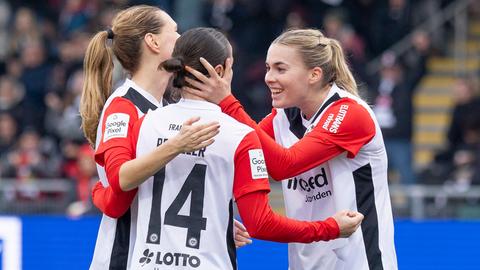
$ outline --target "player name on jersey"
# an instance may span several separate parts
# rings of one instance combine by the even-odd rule
[[[184,152],[180,154],[183,154],[188,155],[201,157],[205,157],[205,155],[206,147],[204,147],[200,149],[195,151],[189,152]],[[158,138],[157,141],[157,146],[159,146],[168,141],[168,138]]]

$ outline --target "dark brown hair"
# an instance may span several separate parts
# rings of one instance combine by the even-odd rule
[[[209,73],[200,62],[200,57],[204,58],[214,67],[218,65],[224,65],[227,58],[230,57],[230,44],[227,38],[220,32],[212,28],[206,28],[200,27],[191,29],[183,33],[177,40],[172,54],[172,58],[163,62],[160,67],[165,69],[166,71],[174,73],[173,80],[173,86],[179,88],[180,88],[186,85],[185,76],[194,77],[185,71],[185,67],[186,65],[206,75]]]
[[[159,34],[164,24],[160,16],[161,9],[155,7],[143,5],[139,5],[120,11],[114,18],[111,29],[98,32],[91,40],[87,48],[84,63],[85,82],[83,88],[80,106],[80,112],[82,120],[82,128],[85,135],[90,144],[94,146],[96,139],[96,133],[100,115],[104,105],[112,90],[113,54],[117,57],[123,68],[132,73],[138,69],[139,62],[142,50],[141,46],[144,36],[148,33]],[[107,39],[112,38],[112,43],[111,47],[107,46]]]

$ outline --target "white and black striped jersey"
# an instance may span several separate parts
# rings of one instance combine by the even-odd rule
[[[237,268],[235,245],[233,239],[233,199],[248,193],[260,190],[270,190],[263,155],[258,138],[251,128],[222,113],[217,105],[203,101],[183,99],[178,103],[160,109],[148,114],[135,125],[134,133],[138,132],[137,149],[137,157],[145,155],[177,134],[180,130],[183,122],[192,117],[200,116],[203,123],[218,121],[220,125],[220,132],[215,138],[215,142],[204,149],[179,155],[167,164],[164,168],[141,184],[138,191],[138,201],[137,230],[131,269],[153,270],[174,269],[224,270]]]
[[[103,109],[97,130],[96,149],[97,170],[100,180],[106,188],[109,184],[106,177],[105,168],[98,163],[98,156],[107,148],[111,146],[130,144],[131,129],[136,121],[147,112],[162,106],[153,96],[130,80],[126,79],[124,83],[113,92],[106,102]],[[129,268],[135,238],[136,228],[137,200],[135,199],[130,208],[123,216],[117,219],[103,215],[99,229],[93,257],[90,267],[91,270],[124,270]]]
[[[397,262],[394,244],[394,233],[392,213],[387,178],[387,157],[381,131],[372,111],[364,101],[338,88],[334,83],[323,105],[310,121],[303,118],[298,108],[273,110],[273,129],[276,142],[285,147],[291,147],[312,130],[321,130],[321,139],[330,144],[332,143],[345,151],[341,154],[308,171],[282,181],[287,217],[303,220],[322,220],[340,210],[348,209],[360,211],[365,217],[360,228],[349,238],[309,244],[289,244],[289,267],[293,270],[335,269],[360,270],[397,269]],[[356,139],[369,137],[367,143],[358,143]]]

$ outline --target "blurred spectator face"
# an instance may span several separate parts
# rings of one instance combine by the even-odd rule
[[[425,51],[429,50],[430,46],[430,39],[427,33],[423,31],[418,31],[416,32],[415,32],[412,38],[412,42],[415,48],[419,51],[425,52]]]
[[[69,63],[77,61],[82,61],[86,51],[89,41],[89,35],[84,32],[76,32],[70,40],[64,41],[59,45],[60,57],[63,63]]]
[[[82,70],[77,70],[77,71],[73,73],[69,79],[68,84],[68,90],[73,94],[76,96],[81,95],[84,81],[84,75]]]
[[[398,62],[397,61],[396,57],[393,53],[387,52],[382,55],[381,62],[382,66],[381,71],[380,73],[383,79],[390,80],[394,82],[399,82],[401,78],[402,74],[402,69]]]
[[[35,22],[34,15],[30,9],[26,8],[22,8],[20,9],[19,9],[16,15],[15,22],[15,30],[18,32],[28,32],[34,29],[35,29]]]
[[[469,83],[466,80],[460,79],[456,81],[456,82],[453,89],[454,93],[454,98],[457,104],[463,104],[468,102],[472,99],[473,95],[473,90]]]
[[[14,141],[16,136],[17,130],[17,124],[15,120],[11,115],[7,114],[0,114],[0,141],[10,143]]]
[[[83,6],[83,0],[67,0],[65,6],[64,11],[71,13],[74,13],[81,10]]]
[[[62,147],[61,147],[63,155],[65,159],[72,160],[76,158],[79,154],[79,145],[71,141],[65,141],[64,143],[63,141]]]
[[[118,10],[110,8],[109,9],[105,9],[102,11],[101,12],[100,18],[100,22],[102,29],[106,29],[106,28],[111,26],[111,22],[112,22],[115,15],[118,11]]]
[[[38,151],[39,149],[39,144],[40,140],[39,136],[37,132],[32,130],[28,130],[30,131],[26,131],[20,136],[19,143],[19,150],[25,152],[31,152]]]
[[[21,75],[23,68],[23,67],[19,59],[15,58],[12,58],[8,59],[6,64],[7,70],[7,74],[15,78],[19,78]]]
[[[25,67],[32,68],[37,67],[43,63],[45,59],[45,51],[43,46],[40,41],[36,41],[38,42],[31,42],[27,44],[22,52],[21,57],[22,62]]]
[[[297,11],[293,11],[288,14],[286,24],[286,28],[305,28],[307,24],[301,12]]]
[[[403,9],[403,8],[405,5],[405,0],[389,0],[389,5],[391,9]]]
[[[339,15],[335,14],[330,14],[325,17],[324,24],[326,36],[330,37],[331,38],[338,38],[340,35],[341,30],[343,26],[343,22]]]
[[[22,99],[24,95],[24,91],[20,85],[19,82],[13,80],[13,79],[6,77],[1,77],[0,80],[0,108],[8,109],[14,105],[15,105]]]

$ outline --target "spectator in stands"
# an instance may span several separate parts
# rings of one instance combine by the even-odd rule
[[[406,72],[406,78],[409,83],[409,87],[415,89],[423,76],[424,76],[427,70],[427,61],[430,56],[434,54],[431,44],[430,35],[429,37],[428,33],[422,30],[417,30],[413,35],[411,41],[413,46],[412,49],[408,50],[402,58],[402,63],[404,63]]]
[[[82,131],[80,128],[81,123],[81,119],[79,115],[79,108],[80,100],[84,79],[83,70],[79,69],[72,74],[67,83],[66,93],[63,93],[63,98],[59,97],[56,93],[49,93],[46,97],[45,104],[46,102],[48,108],[45,121],[45,126],[48,131],[60,139],[75,140],[81,141],[84,139]]]
[[[45,78],[49,78],[51,73],[51,67],[47,62],[47,57],[43,43],[39,39],[25,44],[25,46],[21,52],[21,62],[23,66],[23,70],[20,79],[25,87],[26,96],[25,97],[27,105],[36,113],[25,115],[26,124],[34,127],[41,132],[43,131],[43,120],[46,109],[43,101],[46,93],[46,88],[48,80]]]
[[[0,115],[0,159],[4,157],[4,156],[15,144],[18,133],[18,125],[14,117],[10,113],[1,112]],[[2,168],[0,164],[0,175],[2,175]]]
[[[372,50],[375,55],[378,55],[400,40],[411,31],[411,12],[410,1],[404,0],[389,0],[387,5],[380,5],[372,20],[372,37],[374,41],[370,44],[373,46]]]
[[[452,118],[447,137],[449,145],[447,150],[441,153],[436,156],[436,162],[447,163],[447,166],[452,168],[449,178],[458,184],[470,184],[471,180],[479,181],[478,168],[474,169],[478,159],[480,142],[480,121],[478,116],[480,115],[480,98],[478,95],[474,80],[465,78],[461,78],[456,81],[453,91],[456,104],[453,109]]]
[[[374,106],[374,111],[383,134],[389,162],[389,169],[393,169],[399,174],[401,183],[407,184],[411,184],[416,182],[414,173],[412,167],[412,146],[411,142],[412,130],[412,116],[413,112],[412,103],[412,92],[405,80],[403,67],[397,61],[395,55],[388,53],[383,55],[382,60],[382,67],[379,78],[370,87],[369,100]]]
[[[18,81],[12,77],[6,76],[0,76],[0,113],[7,113],[14,117],[17,122],[21,125],[23,125],[25,114],[31,113],[28,108],[25,104],[25,93],[23,85]]]

